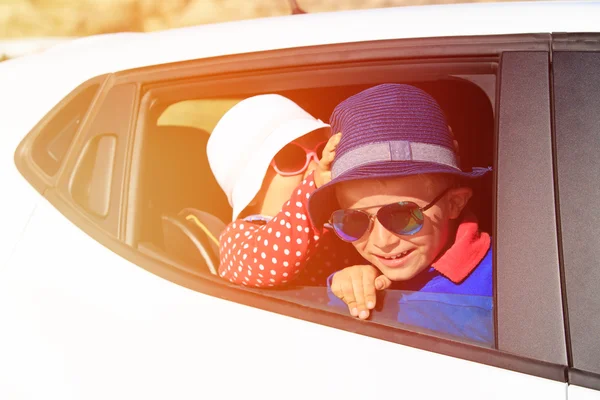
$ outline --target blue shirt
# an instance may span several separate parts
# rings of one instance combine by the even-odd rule
[[[373,314],[381,313],[383,318],[395,318],[397,322],[426,329],[492,346],[494,345],[493,292],[492,246],[474,270],[460,283],[454,283],[431,267],[410,281],[396,282],[384,292],[383,309]],[[330,288],[333,275],[328,278],[328,293],[330,306],[347,308],[346,304],[332,293]]]

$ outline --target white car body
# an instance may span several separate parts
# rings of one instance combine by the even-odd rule
[[[566,3],[514,3],[413,7],[291,16],[194,27],[151,33],[120,33],[73,40],[40,53],[0,63],[0,181],[3,216],[0,226],[0,399],[158,399],[237,398],[288,399],[325,398],[362,399],[366,398],[539,399],[600,399],[598,391],[392,343],[246,306],[181,287],[150,273],[102,246],[75,226],[30,186],[14,166],[14,151],[22,139],[47,112],[83,81],[98,75],[132,68],[225,55],[317,45],[391,39],[552,32],[599,32],[600,3],[583,1]]]

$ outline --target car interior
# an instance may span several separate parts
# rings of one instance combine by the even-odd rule
[[[138,200],[140,214],[137,238],[138,248],[164,260],[177,263],[202,274],[208,273],[216,274],[219,260],[218,236],[231,218],[231,209],[225,196],[211,173],[206,153],[206,145],[211,132],[180,120],[177,124],[158,124],[159,119],[174,102],[162,103],[158,100],[148,114],[142,142],[142,177],[140,183]],[[488,94],[474,82],[460,77],[449,76],[442,79],[410,83],[430,93],[440,104],[459,144],[460,162],[464,170],[475,166],[486,167],[493,165],[494,137],[494,110]],[[282,91],[278,93],[291,99],[317,118],[327,122],[335,106],[344,99],[373,85],[357,85],[341,86]],[[482,230],[492,233],[493,187],[491,175],[475,183],[471,207],[479,219]],[[239,100],[250,96],[245,94],[237,96]],[[193,100],[188,98],[180,98],[179,102]]]

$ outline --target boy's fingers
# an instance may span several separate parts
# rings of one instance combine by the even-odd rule
[[[356,317],[358,314],[358,310],[356,301],[353,288],[351,281],[347,281],[342,284],[342,289],[343,297],[342,299],[347,305],[351,315]]]
[[[368,316],[368,311],[365,300],[363,284],[363,278],[362,272],[358,272],[352,279],[352,284],[355,297],[356,301],[357,315],[354,315],[362,319],[366,319]]]
[[[363,289],[365,296],[366,307],[370,310],[374,308],[376,304],[376,293],[375,282],[371,280],[367,279],[363,279]]]
[[[391,280],[384,275],[379,275],[375,280],[375,288],[378,290],[384,290],[391,286],[392,282]]]
[[[332,282],[331,289],[334,295],[339,298],[343,300],[343,291],[342,293],[341,287],[338,282],[335,281],[335,277],[334,275],[334,279]]]

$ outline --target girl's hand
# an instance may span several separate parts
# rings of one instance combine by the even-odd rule
[[[342,133],[340,132],[330,137],[323,151],[322,156],[316,169],[314,176],[315,184],[317,188],[322,186],[331,181],[331,165],[334,159],[335,155],[335,151],[339,142],[341,138]]]

